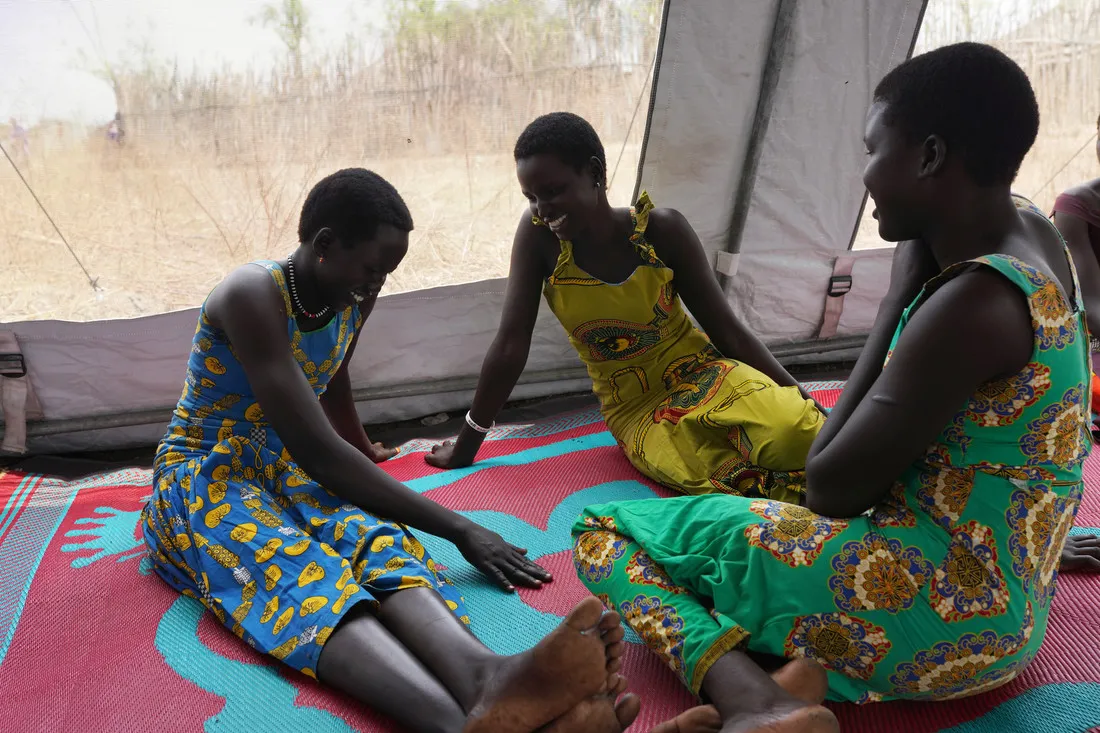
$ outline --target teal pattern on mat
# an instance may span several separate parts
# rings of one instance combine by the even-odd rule
[[[63,544],[60,549],[64,552],[76,552],[95,550],[94,554],[78,556],[70,564],[74,569],[88,566],[98,560],[111,556],[119,556],[116,561],[121,562],[146,554],[143,540],[135,539],[135,531],[140,518],[141,510],[129,512],[109,507],[96,507],[95,516],[79,518],[73,523],[81,527],[66,532],[65,537],[88,537],[85,541]]]
[[[156,647],[170,667],[200,688],[225,699],[225,707],[204,723],[204,733],[238,733],[255,730],[276,731],[308,731],[312,733],[356,733],[344,720],[327,711],[295,704],[299,688],[281,675],[279,668],[266,664],[251,664],[230,659],[214,652],[201,642],[198,635],[199,623],[205,610],[197,600],[179,596],[158,623],[155,641]]]
[[[616,442],[608,431],[591,434],[525,450],[512,454],[480,461],[469,467],[431,474],[404,482],[407,486],[418,493],[424,493],[456,482],[481,471],[497,467],[525,465],[550,458],[597,448],[615,446]]]
[[[1030,689],[999,705],[979,718],[941,731],[941,733],[1084,733],[1094,728],[1100,720],[1100,683],[1058,683]],[[1037,710],[1042,710],[1042,729],[1035,728]]]
[[[39,477],[30,477],[22,484],[24,501],[34,491],[34,502],[27,501],[24,509],[10,525],[0,547],[0,664],[2,664],[15,633],[35,575],[50,542],[57,532],[77,493],[77,485]],[[13,510],[9,520],[17,513]]]

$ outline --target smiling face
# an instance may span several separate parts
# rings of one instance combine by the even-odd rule
[[[563,161],[556,155],[545,153],[522,158],[517,161],[517,175],[523,194],[528,201],[533,214],[546,222],[560,240],[570,240],[587,230],[600,205],[603,193],[602,184],[603,172],[597,159],[579,170]]]
[[[314,250],[325,258],[317,267],[317,283],[325,302],[337,309],[341,309],[376,298],[388,275],[396,269],[408,251],[409,233],[389,224],[380,224],[372,238],[346,246],[327,229],[321,230],[314,241]]]
[[[931,138],[923,144],[915,144],[906,139],[902,131],[886,123],[886,103],[876,101],[868,112],[864,140],[868,156],[863,177],[864,183],[872,199],[880,237],[885,241],[896,242],[919,238],[926,213],[930,204],[930,183],[928,179],[942,165],[942,141]]]

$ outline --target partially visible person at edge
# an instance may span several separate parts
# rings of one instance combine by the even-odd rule
[[[605,613],[597,599],[587,599],[532,651],[511,658],[495,655],[469,632],[464,600],[407,527],[413,527],[454,542],[468,561],[507,591],[515,585],[537,588],[551,576],[497,534],[413,492],[374,465],[395,453],[368,439],[356,414],[346,367],[385,279],[405,257],[412,220],[403,200],[391,185],[370,171],[351,168],[326,177],[307,195],[299,225],[299,246],[285,260],[242,265],[214,289],[201,308],[182,397],[155,457],[154,491],[140,522],[156,573],[175,590],[197,600],[247,644],[393,718],[403,731],[529,732],[538,729],[620,731],[637,715],[638,700],[630,695],[615,703],[625,684],[617,674],[623,634],[617,613]]]
[[[519,184],[531,207],[521,218],[515,238],[501,324],[485,360],[467,424],[455,442],[436,447],[425,457],[433,467],[454,468],[472,464],[490,424],[507,399],[525,365],[542,293],[586,366],[607,425],[634,466],[656,482],[687,494],[726,492],[799,503],[804,489],[803,471],[807,452],[825,416],[755,335],[734,315],[697,235],[680,211],[655,207],[644,192],[634,208],[614,208],[608,203],[605,155],[601,141],[589,123],[572,113],[554,113],[536,119],[520,135],[514,149]],[[703,328],[695,328],[682,306],[688,306]]]
[[[693,709],[653,733],[703,731],[834,733],[839,726],[823,699],[861,703],[896,699],[947,700],[993,689],[1013,679],[1033,660],[1045,636],[1059,562],[1062,570],[1100,570],[1100,539],[1068,535],[1084,491],[1082,465],[1091,448],[1087,428],[1089,363],[1084,311],[1071,260],[1054,226],[1032,203],[1012,196],[1010,186],[1037,134],[1040,114],[1029,79],[1013,61],[992,47],[970,43],[945,47],[906,61],[884,77],[874,93],[864,133],[868,156],[864,174],[882,239],[898,243],[887,296],[848,384],[808,455],[806,507],[727,495],[619,502],[587,508],[574,527],[576,568],[588,588],[622,616],[691,689],[712,703]],[[772,679],[761,664],[779,657],[801,663],[793,679]]]
[[[1100,342],[1097,338],[1100,334],[1100,177],[1070,189],[1058,196],[1054,204],[1052,218],[1067,244],[1073,257],[1080,281],[1089,330],[1092,335],[1091,344],[1093,375],[1091,379],[1091,389],[1094,408],[1100,403],[1100,376],[1095,375],[1100,365]],[[1098,138],[1094,149],[1100,162],[1100,116],[1097,122]],[[1097,421],[1098,416],[1094,409],[1093,415],[1094,425]]]

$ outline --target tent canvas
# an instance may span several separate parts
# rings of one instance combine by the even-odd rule
[[[911,53],[924,10],[925,0],[842,0],[826,3],[800,3],[790,0],[732,4],[725,0],[666,0],[637,189],[647,189],[658,205],[680,208],[699,232],[736,311],[787,361],[851,359],[869,328],[888,279],[890,250],[849,251],[863,205],[861,129],[876,80]],[[112,448],[156,442],[178,395],[197,311],[189,309],[137,318],[90,322],[26,321],[0,326],[17,340],[43,419],[28,424],[27,448],[33,453]],[[468,405],[482,360],[499,320],[505,281],[497,279],[388,296],[379,300],[350,370],[361,416],[373,423],[415,417]],[[542,308],[526,372],[513,397],[526,398],[587,389],[585,373],[554,317]],[[18,411],[12,379],[4,379],[9,422]],[[827,311],[835,317],[834,338],[819,339]],[[827,294],[843,292],[850,271],[850,292],[835,299]]]

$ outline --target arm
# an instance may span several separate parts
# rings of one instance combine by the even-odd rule
[[[894,335],[905,309],[919,294],[924,284],[939,273],[939,267],[926,245],[919,241],[908,241],[897,244],[893,257],[889,290],[881,303],[869,336],[840,397],[814,442],[808,455],[808,462],[825,449],[841,430],[881,374]]]
[[[501,321],[496,335],[485,357],[470,412],[472,419],[480,426],[489,427],[506,402],[525,367],[540,303],[542,283],[550,274],[541,253],[545,245],[545,237],[554,237],[549,231],[532,223],[530,214],[525,214],[519,225],[514,241]],[[485,436],[464,423],[456,442],[433,447],[425,459],[431,466],[448,469],[463,467],[473,463]]]
[[[381,463],[396,455],[398,451],[394,448],[387,448],[380,443],[373,443],[367,435],[356,410],[350,380],[348,367],[359,339],[359,330],[354,335],[339,369],[330,381],[320,400],[323,409],[331,425],[341,437],[375,463]]]
[[[471,563],[509,589],[512,581],[534,586],[550,576],[524,558],[523,552],[465,518],[421,496],[388,475],[335,431],[292,353],[286,327],[287,315],[281,294],[265,271],[247,266],[233,273],[213,294],[207,308],[214,322],[225,332],[265,416],[293,457],[309,476],[342,499],[369,512],[450,540],[455,543]]]
[[[798,386],[797,382],[775,358],[760,339],[737,318],[719,284],[707,255],[698,237],[684,216],[675,209],[655,209],[650,215],[648,232],[650,242],[663,262],[674,272],[677,289],[682,299],[717,349],[727,358],[739,360],[763,373],[781,386]]]
[[[1000,275],[984,269],[959,275],[933,293],[913,316],[896,345],[893,356],[828,445],[807,461],[807,506],[817,513],[837,517],[855,517],[870,508],[886,495],[895,481],[929,447],[980,384],[1020,371],[1031,357],[1033,337],[1030,314],[1023,294]]]
[[[1100,264],[1090,242],[1087,222],[1071,214],[1059,211],[1054,214],[1053,222],[1061,233],[1070,251],[1079,279],[1081,290],[1081,297],[1086,310],[1086,317],[1089,330],[1092,335],[1100,337]]]

